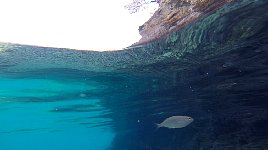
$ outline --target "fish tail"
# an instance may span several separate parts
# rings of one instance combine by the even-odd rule
[[[161,126],[162,128],[161,124],[155,123],[156,126],[155,131],[159,129]]]

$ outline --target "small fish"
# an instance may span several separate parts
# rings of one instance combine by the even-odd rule
[[[194,121],[195,120],[191,117],[187,116],[174,116],[170,117],[166,119],[161,123],[160,124],[156,124],[157,126],[157,128],[163,127],[170,128],[181,128],[185,127]]]

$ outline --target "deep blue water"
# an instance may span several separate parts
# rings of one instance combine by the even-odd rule
[[[105,53],[77,51],[63,49],[47,48],[0,43],[0,150],[122,150],[268,150],[268,16],[267,12],[268,4],[265,0],[248,1],[250,0],[243,0],[236,3],[230,4],[211,16],[213,21],[204,19],[189,26],[173,34],[175,38],[160,40],[143,47],[116,52],[103,52]],[[166,118],[175,115],[187,115],[194,118],[194,122],[184,128],[178,129],[156,128],[155,123],[159,123]],[[230,13],[224,12],[230,8]]]

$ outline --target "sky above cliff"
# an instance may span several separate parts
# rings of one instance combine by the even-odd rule
[[[152,14],[153,10],[157,7],[157,4],[153,5],[144,11],[134,14],[130,14],[123,6],[132,1],[130,0],[79,0],[4,0],[0,0],[0,17],[1,21],[0,26],[0,42],[7,42],[33,45],[51,47],[70,48],[84,50],[117,50],[129,46],[141,38],[138,32],[138,27],[148,20]]]

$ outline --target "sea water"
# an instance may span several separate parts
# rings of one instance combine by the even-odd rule
[[[103,108],[99,103],[99,98],[89,98],[83,93],[89,90],[98,90],[99,86],[93,83],[88,83],[84,81],[80,81],[73,78],[69,80],[64,78],[64,76],[60,79],[47,78],[41,75],[33,78],[31,74],[24,77],[19,77],[20,73],[16,73],[13,77],[0,75],[0,99],[1,97],[0,107],[1,115],[0,120],[1,124],[0,135],[0,149],[6,150],[25,149],[29,150],[32,149],[48,150],[59,149],[94,149],[99,150],[107,148],[111,142],[114,136],[114,132],[107,126],[101,126],[102,124],[111,122],[111,118],[103,118],[98,116],[108,113],[110,110]],[[49,72],[44,72],[45,74]]]
[[[190,25],[171,35],[166,39],[153,42],[143,46],[116,52],[90,52],[9,44],[0,43],[0,150],[125,150],[268,150],[268,27],[267,1],[263,0],[250,1],[243,0],[238,2],[233,2],[207,17]],[[193,117],[195,121],[183,128],[178,129],[156,128],[155,123],[159,123],[169,117],[176,115],[184,115]]]

